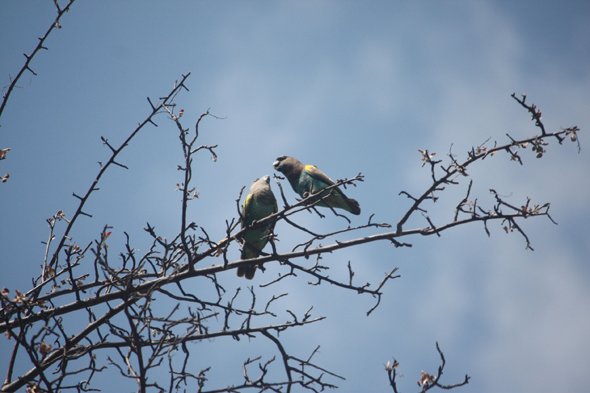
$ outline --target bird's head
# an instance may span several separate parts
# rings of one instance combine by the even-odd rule
[[[252,186],[258,185],[262,186],[265,183],[269,185],[270,183],[270,177],[269,175],[265,175],[265,176],[256,179],[252,184]]]
[[[289,177],[289,174],[296,171],[304,165],[301,162],[294,158],[289,156],[279,156],[272,165],[276,170],[281,172]]]
[[[285,164],[285,160],[286,160],[291,157],[286,156],[282,155],[284,156],[280,156],[274,161],[273,166],[277,171],[281,171],[282,173],[282,168],[283,168]]]

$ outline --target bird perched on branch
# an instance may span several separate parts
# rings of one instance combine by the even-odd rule
[[[267,175],[254,181],[243,205],[241,223],[241,227],[244,228],[250,225],[254,222],[262,219],[278,211],[277,201],[270,187],[270,176]],[[256,258],[260,255],[261,250],[267,245],[269,235],[273,230],[276,222],[272,222],[261,226],[246,230],[242,236],[243,244],[241,255],[241,260]],[[240,278],[244,276],[248,279],[253,279],[256,269],[256,264],[251,264],[238,267],[237,274]]]
[[[305,165],[293,157],[285,156],[279,156],[273,164],[273,166],[276,170],[281,172],[286,176],[294,191],[304,198],[308,197],[309,195],[318,193],[322,190],[334,184],[334,182],[320,170],[313,165]],[[349,198],[337,187],[320,194],[319,198],[329,196],[317,204],[317,206],[337,208],[343,209],[355,215],[360,215],[361,210],[359,204],[356,200]]]

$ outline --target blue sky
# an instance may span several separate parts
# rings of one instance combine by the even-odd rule
[[[10,180],[1,186],[0,286],[25,291],[41,265],[48,233],[45,219],[61,209],[70,216],[77,205],[72,193],[84,193],[109,153],[99,139],[101,135],[118,145],[149,112],[148,96],[156,100],[189,71],[188,91],[177,98],[188,127],[207,109],[224,120],[208,118],[202,123],[200,144],[219,144],[217,163],[204,154],[195,159],[195,182],[201,197],[191,204],[190,218],[214,237],[223,235],[226,220],[236,216],[235,200],[241,187],[266,174],[272,175],[274,158],[286,154],[317,166],[335,180],[363,173],[366,181],[348,192],[364,209],[352,222],[360,226],[375,212],[375,220],[395,224],[410,204],[399,192],[418,193],[429,185],[429,170],[422,168],[418,149],[428,149],[442,158],[451,150],[461,158],[470,147],[488,140],[506,143],[506,133],[521,139],[537,132],[528,115],[509,95],[525,93],[540,108],[548,131],[579,125],[582,153],[578,154],[576,144],[551,141],[544,159],[536,160],[530,151],[521,153],[526,164],[521,167],[500,153],[467,171],[474,180],[473,193],[481,206],[492,206],[491,187],[515,204],[551,202],[551,214],[559,226],[542,217],[521,222],[536,251],[526,251],[523,239],[491,224],[491,238],[477,225],[456,228],[437,237],[407,239],[414,247],[398,250],[387,244],[370,244],[328,256],[322,261],[332,267],[331,275],[343,277],[350,259],[360,281],[376,283],[396,265],[402,277],[387,285],[381,305],[369,318],[364,315],[374,300],[326,286],[310,287],[305,280],[285,282],[281,290],[290,294],[280,307],[302,313],[314,304],[313,316],[328,316],[322,323],[285,333],[285,343],[294,355],[304,358],[320,343],[316,362],[348,379],[336,382],[342,392],[389,391],[383,365],[394,357],[400,362],[400,390],[413,391],[421,370],[435,373],[439,363],[434,343],[438,341],[448,360],[443,383],[459,382],[466,373],[473,377],[465,391],[492,392],[584,391],[590,359],[590,268],[588,264],[588,233],[590,178],[587,132],[590,122],[590,4],[584,1],[320,2],[155,2],[77,1],[62,19],[62,29],[53,32],[31,66],[38,75],[24,74],[0,120],[0,148],[12,148],[0,171],[10,173]],[[78,244],[87,245],[107,223],[113,226],[110,248],[122,250],[125,230],[140,251],[150,244],[142,229],[148,221],[165,237],[172,238],[179,230],[180,194],[174,191],[182,176],[176,169],[182,158],[174,124],[160,114],[157,127],[147,127],[119,158],[130,170],[113,167],[85,209],[94,217],[81,219],[73,237]],[[0,4],[0,79],[7,86],[54,17],[53,2],[23,1]],[[228,340],[196,345],[199,362],[214,364],[211,387],[240,382],[240,362],[269,348],[260,337],[249,342]],[[467,178],[427,209],[435,224],[449,221],[467,186]],[[346,225],[343,219],[305,215],[298,222],[328,232]],[[286,251],[304,237],[289,228],[277,226],[282,251]],[[272,292],[256,287],[285,271],[272,266],[252,282],[262,298]],[[223,281],[230,288],[249,285],[230,274]],[[427,226],[417,214],[407,228]],[[5,340],[0,340],[0,354],[11,348]]]

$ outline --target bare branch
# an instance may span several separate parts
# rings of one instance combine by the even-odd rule
[[[0,117],[1,117],[10,96],[13,90],[16,86],[19,80],[25,71],[28,70],[34,75],[38,75],[30,68],[30,64],[37,52],[43,49],[47,50],[47,48],[43,46],[45,41],[51,32],[56,28],[61,29],[59,22],[62,16],[68,11],[75,0],[70,0],[63,9],[55,2],[58,13],[56,19],[51,24],[47,31],[43,36],[39,38],[39,42],[31,54],[24,54],[26,60],[23,66],[15,77],[6,88],[6,92],[4,93],[2,102],[0,105]]]

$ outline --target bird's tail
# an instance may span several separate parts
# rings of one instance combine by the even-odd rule
[[[249,280],[253,279],[256,271],[256,267],[255,263],[250,265],[242,266],[238,267],[237,272],[237,276],[240,277],[244,277],[244,276]]]
[[[256,249],[257,248],[247,242],[244,242],[242,249],[241,255],[241,259],[243,260],[256,258],[260,255],[260,251]],[[242,277],[244,276],[249,280],[253,279],[256,271],[256,264],[251,264],[238,267],[237,272],[238,277]]]
[[[354,199],[349,198],[345,197],[346,203],[349,209],[347,209],[349,212],[355,215],[360,215],[361,211],[359,203]]]

